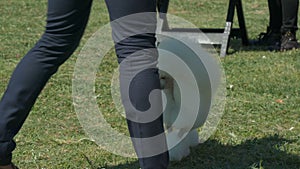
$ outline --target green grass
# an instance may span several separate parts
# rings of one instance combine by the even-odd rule
[[[191,155],[180,162],[171,162],[170,169],[217,169],[221,168],[230,169],[300,169],[300,163],[300,64],[299,51],[295,51],[280,53],[269,52],[257,48],[241,46],[239,42],[234,42],[230,48],[230,54],[222,61],[226,75],[228,88],[225,113],[219,125],[216,133],[206,142],[194,148]],[[90,21],[80,46],[71,58],[61,67],[59,71],[49,82],[43,91],[19,134],[16,138],[18,146],[14,153],[14,162],[22,168],[26,169],[39,168],[80,168],[133,169],[138,167],[136,159],[124,158],[107,152],[88,139],[79,123],[72,104],[72,74],[77,55],[88,38],[99,28],[108,22],[107,10],[103,1],[95,1],[91,16]],[[36,0],[7,0],[0,2],[0,89],[0,93],[3,93],[14,68],[23,55],[32,47],[42,33],[45,19],[46,1]],[[192,0],[186,1],[173,0],[170,5],[170,13],[185,18],[200,27],[223,27],[227,8],[227,1]],[[100,95],[98,102],[112,126],[125,133],[126,131],[124,120],[113,114],[115,110],[110,98],[110,76],[117,63],[112,53],[110,57],[105,58],[106,66],[99,68],[107,72],[98,74],[97,82],[103,82],[97,85],[96,90]],[[250,38],[254,38],[260,32],[265,31],[268,20],[267,1],[251,1],[243,1],[248,34]],[[283,104],[275,101],[279,99],[283,100]],[[236,21],[234,27],[238,26]],[[233,88],[228,87],[233,84]]]

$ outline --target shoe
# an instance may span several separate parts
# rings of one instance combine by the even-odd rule
[[[12,163],[10,165],[0,166],[0,169],[20,169]]]
[[[280,47],[280,51],[284,51],[289,50],[296,49],[300,48],[300,46],[296,38],[296,33],[294,32],[288,31],[282,35]]]
[[[269,27],[267,27],[267,32],[263,32],[258,35],[258,39],[250,41],[250,44],[258,46],[272,46],[280,42],[281,36],[281,34],[279,30],[274,30]]]

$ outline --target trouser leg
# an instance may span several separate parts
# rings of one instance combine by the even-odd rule
[[[112,25],[113,35],[116,51],[120,65],[120,75],[121,95],[127,117],[127,121],[130,134],[133,139],[133,144],[138,156],[140,165],[142,169],[163,169],[167,168],[169,161],[166,142],[163,125],[161,98],[159,76],[157,66],[156,68],[158,55],[155,43],[156,41],[155,35],[156,25],[156,0],[106,0],[109,11],[111,21],[113,21]],[[151,105],[149,102],[149,95],[153,90],[160,91],[150,96],[156,101],[154,111],[146,112],[156,117],[147,122],[139,121],[139,115],[146,116],[145,112],[150,109]],[[150,143],[146,143],[135,138],[147,138],[159,135],[163,136]],[[128,15],[143,12],[153,12],[145,15],[143,14],[125,19],[117,20],[122,17]],[[164,151],[152,155],[149,150],[159,148]],[[137,74],[133,79],[131,75],[137,73]],[[130,105],[134,105],[133,109]]]
[[[280,31],[282,24],[282,15],[281,0],[268,0],[269,16],[270,16],[269,19],[269,25],[270,29],[276,31],[280,32]]]
[[[282,6],[282,17],[283,17],[281,30],[283,34],[284,33],[288,31],[295,32],[298,28],[297,26],[298,16],[299,0],[281,0]]]
[[[68,0],[64,1],[60,0],[48,0],[47,22],[46,29],[40,40],[36,44],[23,58],[17,66],[12,75],[6,90],[1,100],[0,105],[0,165],[5,165],[11,163],[12,153],[16,145],[13,139],[20,129],[29,113],[36,99],[48,80],[57,70],[60,65],[71,55],[78,45],[88,20],[92,0]]]

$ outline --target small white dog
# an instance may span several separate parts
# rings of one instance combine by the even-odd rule
[[[198,128],[204,125],[210,110],[215,86],[218,85],[218,79],[219,77],[216,70],[213,69],[217,67],[215,64],[213,59],[209,58],[207,53],[199,47],[199,44],[196,44],[187,40],[179,40],[171,38],[166,38],[159,43],[159,51],[158,66],[160,70],[161,87],[163,91],[164,115],[164,123],[166,130],[167,142],[170,156],[170,160],[180,160],[190,154],[190,147],[195,146],[199,144]]]
[[[161,82],[163,89],[163,93],[165,94],[164,101],[166,106],[164,108],[164,123],[167,130],[167,140],[170,158],[171,161],[179,161],[190,154],[190,148],[199,144],[198,133],[197,129],[190,129],[190,131],[181,127],[184,125],[174,123],[178,115],[178,112],[180,108],[180,94],[178,86],[174,80],[169,76],[165,73],[161,72]]]

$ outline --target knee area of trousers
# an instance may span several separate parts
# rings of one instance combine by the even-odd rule
[[[72,37],[72,35],[57,35],[46,33],[44,33],[40,40],[37,43],[29,53],[24,57],[22,61],[23,65],[31,65],[32,67],[33,68],[27,70],[33,70],[33,73],[37,73],[39,72],[34,72],[34,70],[40,70],[42,69],[51,74],[55,73],[60,65],[64,63],[71,55],[75,50],[79,44],[81,38],[77,37]]]
[[[149,110],[152,104],[150,99],[150,95],[156,100],[160,98],[162,96],[158,93],[151,93],[156,89],[160,90],[160,83],[159,78],[158,69],[154,68],[149,68],[151,69],[146,69],[138,73],[129,83],[129,90],[128,92],[130,101],[134,106],[135,104],[135,108],[141,111],[144,111]],[[156,104],[153,105],[157,106]]]
[[[76,35],[65,35],[53,34],[45,33],[41,38],[39,42],[38,43],[39,48],[43,50],[45,50],[51,54],[59,55],[60,54],[71,53],[78,47],[80,40],[80,36]]]

